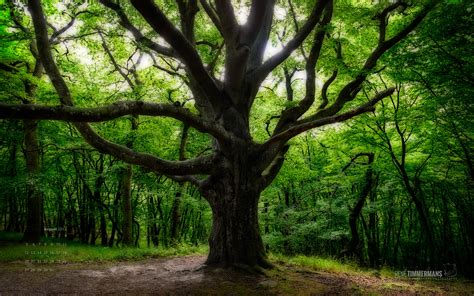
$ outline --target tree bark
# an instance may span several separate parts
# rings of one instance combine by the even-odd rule
[[[358,219],[361,213],[367,197],[370,193],[372,189],[373,185],[373,177],[372,164],[374,160],[374,153],[362,153],[364,154],[359,154],[352,159],[349,165],[353,163],[357,157],[364,155],[368,157],[367,163],[368,167],[365,174],[365,182],[359,194],[359,196],[352,209],[350,209],[349,220],[349,226],[351,233],[351,238],[346,247],[341,253],[341,256],[346,256],[351,257],[356,255],[362,264],[363,260],[360,243],[360,238],[358,230]],[[348,169],[347,165],[344,169]]]
[[[36,243],[40,241],[42,230],[42,213],[41,209],[42,203],[42,196],[38,188],[39,161],[40,157],[39,152],[39,146],[37,134],[37,122],[32,120],[24,120],[25,130],[25,153],[27,172],[27,219],[26,229],[22,240],[26,242]]]
[[[17,194],[17,190],[14,184],[8,194],[8,223],[6,226],[6,231],[13,231],[18,232],[20,231],[19,206],[19,202],[16,195]],[[14,179],[17,175],[17,143],[13,142],[10,151],[9,166],[8,170],[9,172],[10,178]]]
[[[182,194],[184,190],[184,183],[180,182],[176,191],[171,212],[171,219],[170,238],[172,244],[176,244],[178,240],[179,232],[179,226],[181,222],[181,211],[180,206],[181,202]],[[188,136],[189,126],[184,124],[182,131],[180,142],[179,153],[179,161],[185,160],[185,150]]]
[[[122,230],[122,244],[128,246],[133,246],[132,231],[132,222],[133,224],[132,215],[131,192],[132,166],[132,165],[128,164],[127,163],[122,174],[121,185],[120,189],[121,193],[123,211]]]
[[[210,250],[206,264],[211,265],[230,266],[258,268],[268,268],[272,266],[266,259],[264,247],[260,232],[258,221],[258,204],[261,192],[265,187],[258,176],[253,174],[252,165],[255,161],[249,151],[238,146],[233,149],[234,153],[224,160],[225,164],[217,164],[229,169],[221,171],[220,176],[208,183],[209,187],[201,186],[201,192],[211,206],[213,217],[211,234],[209,240]]]
[[[119,232],[118,219],[119,202],[121,197],[120,192],[120,187],[119,189],[115,196],[113,204],[113,210],[110,217],[112,224],[111,234],[109,240],[109,247],[113,247],[116,232]]]
[[[226,266],[237,265],[260,266],[265,268],[271,265],[266,261],[265,252],[258,224],[258,206],[259,192],[254,191],[240,192],[235,192],[231,189],[233,184],[223,184],[229,186],[216,201],[212,201],[211,205],[213,216],[212,230],[209,240],[210,249],[208,258],[205,264],[212,265],[222,265]]]
[[[26,242],[39,242],[43,231],[42,206],[42,195],[38,187],[38,175],[40,168],[40,157],[38,133],[38,122],[30,119],[24,119],[24,132],[25,156],[27,172],[27,223],[23,239]],[[27,105],[33,102],[35,95],[37,86],[25,80],[24,84],[26,92],[28,96]],[[36,60],[33,72],[31,73],[34,77],[39,78],[42,76],[43,67],[40,61]],[[36,53],[36,48],[33,41],[31,44],[31,51]]]
[[[179,226],[181,222],[181,206],[180,208],[182,193],[184,185],[183,183],[180,183],[175,194],[171,211],[171,217],[170,236],[171,244],[175,246],[178,242],[179,230]]]

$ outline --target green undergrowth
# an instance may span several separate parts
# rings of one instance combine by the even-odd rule
[[[343,261],[338,259],[327,257],[310,256],[302,255],[290,256],[279,254],[272,254],[269,255],[269,259],[274,262],[279,262],[312,269],[336,273],[344,273],[353,275],[357,274],[381,276],[386,277],[395,277],[395,272],[385,267],[379,269],[372,269],[359,266],[356,262],[345,260]]]
[[[41,243],[37,244],[27,244],[21,242],[21,234],[0,232],[0,262],[4,262],[23,261],[27,260],[34,261],[44,261],[60,263],[85,262],[119,261],[124,260],[138,260],[147,258],[206,254],[209,248],[204,245],[194,246],[183,244],[173,247],[142,247],[138,248],[132,247],[112,247],[112,248],[95,245],[87,245],[77,242],[51,238],[43,238]]]

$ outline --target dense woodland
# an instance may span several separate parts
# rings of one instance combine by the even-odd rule
[[[474,275],[474,190],[472,101],[473,89],[473,3],[469,1],[272,0],[264,1],[187,0],[127,1],[24,1],[2,0],[0,15],[0,221],[0,231],[22,232],[26,242],[36,242],[48,235],[102,246],[168,247],[183,244],[210,244],[209,263],[242,263],[267,267],[264,252],[320,255],[351,259],[370,267],[390,266],[396,269],[433,268],[455,263],[460,274]]]

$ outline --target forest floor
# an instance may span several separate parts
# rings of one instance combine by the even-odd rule
[[[422,281],[381,277],[379,274],[333,272],[298,266],[283,262],[277,261],[276,268],[261,275],[256,275],[216,268],[202,268],[206,257],[198,254],[189,256],[153,258],[137,261],[107,261],[99,263],[45,263],[17,261],[0,263],[0,295],[38,295],[51,294],[88,295],[93,294],[152,295],[474,295],[474,282],[458,280],[452,281]]]

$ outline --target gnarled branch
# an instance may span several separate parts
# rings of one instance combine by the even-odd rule
[[[313,9],[311,14],[305,23],[301,28],[296,34],[292,40],[290,40],[282,50],[271,57],[258,68],[254,71],[253,75],[256,81],[260,82],[264,80],[268,75],[274,69],[288,58],[292,53],[295,50],[301,45],[317,24],[320,20],[323,11],[327,4],[328,4],[329,0],[318,0]]]
[[[157,116],[170,117],[181,121],[204,133],[208,133],[220,140],[224,141],[227,137],[225,131],[218,126],[206,121],[182,107],[169,104],[159,104],[140,101],[121,101],[110,105],[92,108],[82,108],[64,105],[56,106],[34,105],[21,105],[0,103],[0,118],[11,119],[18,119],[59,120],[73,122],[100,122],[112,120],[127,115],[134,115]]]
[[[376,48],[375,48],[367,59],[359,74],[342,88],[337,97],[334,103],[327,107],[318,111],[313,115],[305,119],[301,120],[301,123],[305,123],[335,115],[343,108],[346,103],[354,99],[359,92],[362,84],[370,73],[375,67],[379,59],[384,53],[409,34],[424,18],[432,8],[434,4],[430,4],[422,9],[414,18],[413,20],[394,36],[387,40],[380,39]],[[385,25],[387,14],[384,14],[384,20],[380,19],[380,26],[379,30],[384,30]],[[378,38],[385,38],[385,34],[380,34]]]
[[[333,11],[333,1],[330,0],[326,6],[323,18],[316,30],[309,56],[306,61],[306,90],[305,97],[299,102],[297,106],[284,110],[276,127],[275,132],[279,132],[294,122],[308,110],[313,104],[315,100],[316,86],[315,87],[316,73],[316,67],[320,54],[326,32],[325,27],[331,22]]]
[[[197,83],[199,87],[215,108],[231,101],[218,87],[210,75],[206,70],[198,53],[192,44],[187,39],[170,21],[153,1],[149,0],[131,0],[132,4],[154,30],[164,38],[169,45],[178,53],[179,57],[183,62],[187,68],[188,72]]]
[[[221,36],[225,36],[223,35],[222,26],[220,20],[218,16],[214,10],[207,1],[208,0],[200,0],[201,5],[206,13],[209,17],[219,32],[220,32]]]
[[[114,11],[117,15],[119,17],[120,23],[125,29],[132,33],[135,40],[139,43],[145,46],[159,54],[171,57],[177,57],[175,51],[172,49],[161,45],[153,41],[149,38],[143,35],[143,33],[136,27],[132,24],[128,17],[125,13],[120,5],[112,1],[108,0],[99,0],[100,3],[106,7]]]
[[[212,171],[214,159],[215,156],[206,156],[184,161],[168,161],[147,153],[142,153],[134,151],[124,146],[113,143],[99,136],[87,123],[81,122],[77,122],[73,124],[78,130],[87,143],[101,152],[112,155],[128,163],[143,166],[150,169],[164,174],[177,175],[207,174]],[[51,46],[49,40],[46,21],[41,4],[41,0],[28,0],[28,6],[31,13],[34,26],[39,57],[56,91],[60,98],[61,103],[72,108],[73,102],[71,94],[68,87],[60,73],[51,53]]]
[[[263,144],[264,147],[268,147],[276,143],[284,143],[295,136],[309,130],[314,128],[319,127],[326,125],[345,121],[356,116],[367,112],[374,111],[375,104],[384,98],[391,95],[395,90],[395,88],[389,88],[379,93],[375,96],[368,102],[363,104],[356,108],[338,115],[334,115],[310,121],[297,124],[273,136]]]

